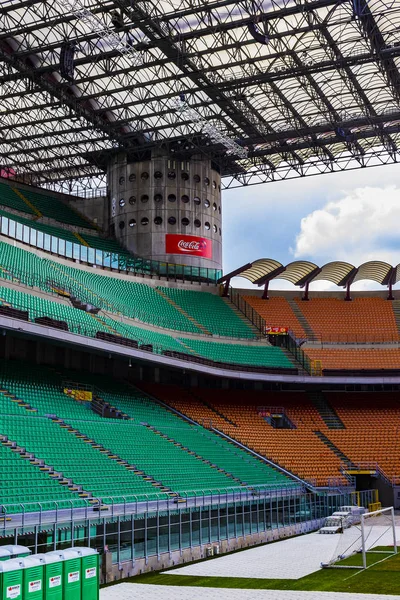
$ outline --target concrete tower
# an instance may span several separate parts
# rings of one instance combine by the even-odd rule
[[[120,154],[108,166],[108,181],[110,196],[110,219],[117,238],[123,246],[133,253],[147,259],[196,267],[222,270],[221,192],[220,175],[206,158],[193,156],[188,160],[180,160],[163,155],[153,155],[150,159],[127,164],[126,155]]]

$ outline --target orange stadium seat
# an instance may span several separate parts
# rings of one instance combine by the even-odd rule
[[[315,434],[315,430],[328,431],[326,425],[305,393],[290,393],[284,394],[269,392],[252,392],[250,396],[247,392],[239,391],[206,390],[198,388],[192,392],[172,385],[142,384],[143,389],[206,427],[213,427],[223,432],[279,465],[302,478],[321,486],[327,485],[330,478],[346,483],[340,471],[341,461]],[[295,429],[275,429],[262,415],[262,407],[282,406],[287,416],[296,427]]]
[[[246,295],[242,298],[265,320],[267,325],[287,327],[292,331],[297,338],[306,338],[307,336],[302,326],[298,320],[287,300],[283,297],[271,297],[268,301],[256,296]]]
[[[400,348],[316,348],[309,348],[303,347],[305,352],[311,360],[321,360],[322,369],[358,370],[373,369],[400,369]]]
[[[298,298],[295,299],[296,303],[313,331],[322,341],[353,342],[388,342],[400,340],[393,310],[392,303],[382,298],[367,298],[357,298],[350,302],[346,302],[342,299],[334,298],[313,298],[305,302]]]

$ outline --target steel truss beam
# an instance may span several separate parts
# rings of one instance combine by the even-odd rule
[[[400,101],[400,77],[396,66],[400,52],[400,44],[387,44],[387,33],[380,30],[386,0],[378,0],[371,9],[365,0],[360,0],[360,14],[354,14],[350,0],[294,0],[266,5],[262,0],[220,1],[183,0],[177,10],[173,0],[158,1],[114,0],[85,1],[85,6],[109,28],[111,10],[120,10],[124,20],[118,38],[131,40],[135,51],[143,54],[143,64],[133,64],[120,55],[114,44],[99,46],[98,35],[54,3],[37,0],[12,0],[1,8],[3,30],[0,35],[0,157],[21,172],[40,168],[47,177],[64,179],[63,171],[76,177],[104,169],[107,153],[124,150],[132,160],[139,159],[156,146],[174,150],[179,140],[189,139],[195,153],[203,152],[219,164],[223,175],[234,179],[226,187],[300,176],[396,161],[398,156]],[[188,104],[210,125],[248,148],[248,158],[227,157],[221,144],[206,145],[195,126],[187,120],[177,122],[171,103],[180,93],[187,97]],[[59,49],[66,38],[80,48],[75,65],[76,77],[73,85],[59,78]],[[258,44],[248,33],[248,25],[256,19],[268,33],[268,44]],[[400,22],[400,7],[392,9],[393,31]]]

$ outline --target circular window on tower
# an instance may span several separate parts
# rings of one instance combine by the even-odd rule
[[[156,216],[154,219],[154,224],[157,225],[161,225],[162,223],[162,218],[160,216]]]
[[[196,174],[195,174],[193,178],[195,183],[199,183],[200,181],[200,176]]]
[[[147,203],[149,199],[149,196],[144,194],[144,195],[141,196],[141,202],[143,203]]]
[[[129,181],[132,182],[136,181],[136,175],[135,173],[131,173],[129,176]]]
[[[199,219],[195,219],[194,221],[194,225],[197,229],[198,228],[201,226],[201,223]]]
[[[122,231],[123,230],[125,226],[125,222],[124,221],[120,221],[119,223],[119,227]]]
[[[217,184],[213,179],[212,185],[213,189],[216,189],[217,188]]]
[[[171,202],[176,202],[176,196],[173,194],[169,194],[168,197],[168,201]]]
[[[134,205],[136,202],[136,198],[135,196],[131,196],[129,199],[129,203],[130,205]]]
[[[134,227],[136,226],[136,221],[135,219],[131,219],[129,222],[129,227],[133,228]]]
[[[122,197],[119,201],[119,205],[120,207],[124,207],[126,203],[124,199]]]
[[[163,176],[161,171],[157,171],[154,173],[154,177],[157,181],[158,180],[162,179]]]
[[[217,205],[214,201],[213,206],[213,210],[216,211],[217,211]]]
[[[175,171],[169,171],[168,174],[168,179],[173,180],[175,180],[176,176],[176,175]]]
[[[119,184],[122,185],[125,183],[125,177],[121,176],[119,179]]]
[[[147,226],[149,223],[149,219],[147,217],[143,217],[141,220],[141,225],[143,226]]]
[[[142,172],[141,177],[141,178],[143,181],[148,180],[149,176],[148,172]]]
[[[189,224],[189,219],[185,217],[186,218],[182,218],[181,222],[183,226],[187,227]]]
[[[201,204],[201,201],[199,197],[194,197],[193,201],[196,206],[197,204],[197,206]]]
[[[210,182],[210,179],[207,177],[205,177],[204,182],[206,186],[209,186]]]
[[[189,178],[189,174],[186,172],[182,172],[181,175],[182,180],[187,181]]]
[[[209,222],[205,222],[204,226],[206,230],[210,230],[210,224]]]
[[[184,203],[189,203],[189,197],[186,195],[182,195],[181,200]]]
[[[213,232],[216,233],[217,233],[217,227],[214,223],[213,228]]]
[[[175,225],[176,223],[176,218],[172,216],[171,215],[168,219],[168,223],[171,225]]]
[[[161,194],[155,194],[154,197],[154,201],[157,203],[161,203],[163,198]]]
[[[207,198],[206,200],[205,198],[204,203],[205,208],[209,208],[210,206],[210,202]]]
[[[218,209],[219,214],[221,214],[221,206],[219,206]]]

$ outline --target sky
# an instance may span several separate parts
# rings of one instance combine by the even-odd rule
[[[224,191],[222,200],[223,216],[223,264],[225,273],[260,258],[273,258],[285,265],[295,260],[310,260],[320,266],[334,260],[343,260],[357,266],[368,260],[382,260],[394,265],[400,264],[400,165],[384,166],[296,179]],[[383,289],[377,283],[362,281],[354,285],[351,289]],[[283,280],[272,281],[269,289],[295,289],[291,284]],[[309,289],[335,290],[340,289],[328,282],[315,282]],[[234,287],[253,287],[244,278],[234,278]]]

